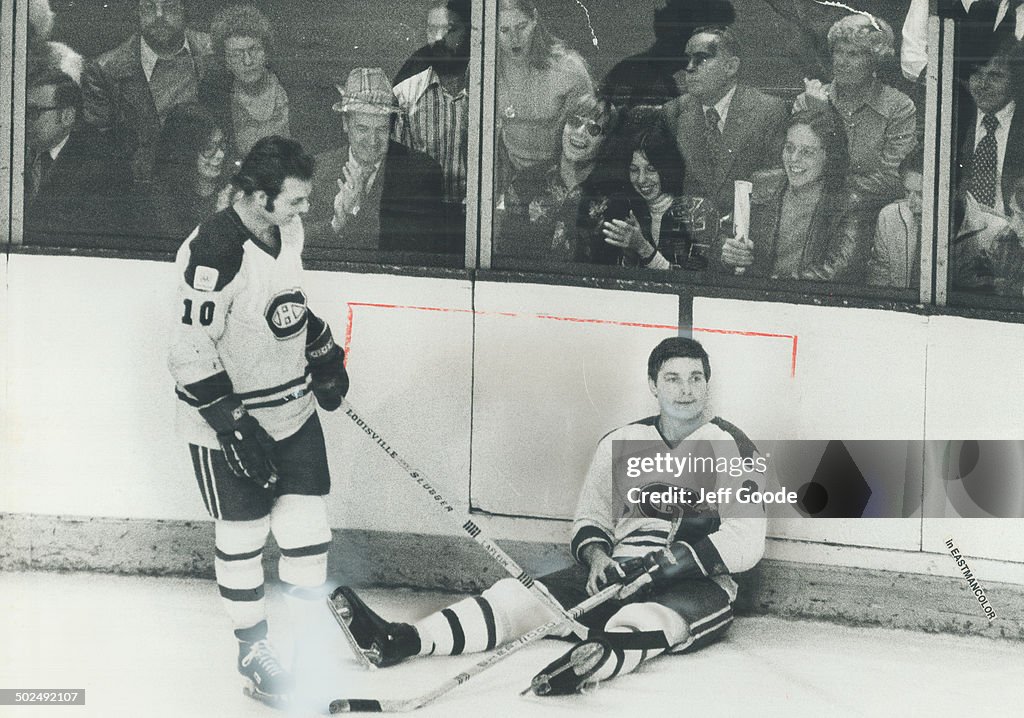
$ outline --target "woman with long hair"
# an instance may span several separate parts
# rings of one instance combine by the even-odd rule
[[[578,53],[568,48],[545,28],[535,0],[501,0],[499,5],[498,28],[499,32],[496,88],[497,98],[496,115],[501,151],[507,163],[502,169],[512,175],[523,170],[546,169],[558,155],[562,129],[571,99],[593,92],[593,83],[583,59]]]
[[[653,269],[668,269],[679,268],[699,270],[708,267],[707,252],[718,231],[720,215],[709,199],[682,194],[684,162],[673,136],[656,117],[642,122],[629,133],[620,153],[620,172],[624,181],[628,179],[624,207],[612,209],[616,203],[612,197],[605,217],[621,214],[625,217],[606,218],[600,225],[602,242],[617,250],[609,256],[619,264]],[[595,247],[593,253],[597,261],[607,261],[608,252]]]
[[[196,102],[175,106],[167,116],[158,141],[156,159],[156,182],[152,194],[152,212],[157,224],[154,231],[163,236],[184,238],[205,218],[230,204],[233,189],[226,179],[227,159],[225,133],[208,111]]]
[[[782,152],[782,169],[756,173],[752,179],[750,225],[747,237],[722,237],[713,254],[720,270],[735,274],[740,267],[749,276],[859,283],[865,279],[871,236],[870,212],[864,212],[846,185],[849,162],[846,137],[840,120],[832,111],[795,113],[789,120]]]
[[[593,194],[596,169],[608,136],[613,132],[617,113],[609,102],[588,93],[572,100],[561,133],[561,145],[557,162],[548,169],[540,183],[524,182],[522,177],[508,185],[499,200],[496,218],[498,225],[496,251],[502,254],[565,261],[572,260],[577,253],[578,209],[582,198]]]

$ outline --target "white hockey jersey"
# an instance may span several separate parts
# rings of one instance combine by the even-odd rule
[[[582,563],[581,549],[593,543],[603,544],[610,555],[616,558],[637,557],[667,546],[672,522],[661,518],[623,517],[614,503],[613,442],[621,440],[661,442],[667,452],[684,452],[697,442],[714,442],[717,451],[739,457],[752,457],[757,448],[737,427],[717,417],[699,427],[674,448],[665,443],[657,427],[655,416],[611,431],[599,442],[579,496],[573,527],[571,551],[574,558]],[[673,540],[682,540],[691,546],[698,565],[735,599],[737,586],[728,574],[751,569],[763,555],[767,522],[762,505],[722,503],[712,515],[684,519]],[[742,481],[719,472],[716,478],[717,487],[739,489]]]
[[[188,442],[217,449],[217,436],[197,410],[232,392],[241,398],[245,407],[274,439],[282,439],[296,432],[316,409],[306,373],[305,349],[308,319],[306,297],[302,289],[303,226],[300,218],[279,229],[280,249],[276,257],[260,243],[230,206],[202,223],[179,249],[176,260],[177,296],[168,366],[177,383],[179,432]]]

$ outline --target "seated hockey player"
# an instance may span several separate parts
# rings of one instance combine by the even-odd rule
[[[725,501],[716,508],[703,503],[690,506],[673,536],[668,536],[674,523],[668,519],[631,514],[621,519],[613,505],[613,441],[646,441],[669,452],[699,445],[712,446],[716,455],[738,461],[756,458],[756,447],[737,427],[713,415],[709,408],[710,359],[696,340],[676,337],[661,341],[648,358],[649,388],[659,404],[659,414],[614,430],[600,440],[578,500],[570,547],[577,564],[538,579],[565,608],[571,608],[613,581],[627,583],[646,570],[654,582],[629,598],[607,601],[579,619],[590,631],[589,637],[534,677],[533,690],[539,695],[571,693],[635,669],[641,661],[666,652],[688,652],[707,645],[721,637],[732,622],[737,586],[729,574],[751,569],[763,555],[766,521],[763,505]],[[507,577],[477,596],[462,600],[413,624],[387,622],[375,614],[349,587],[338,587],[331,600],[359,646],[370,660],[382,668],[415,656],[448,655],[490,650],[552,620],[555,616],[518,581]],[[745,472],[739,478],[721,470],[708,476],[708,487],[754,490],[764,489],[764,473]]]
[[[257,141],[233,180],[243,193],[232,205],[206,219],[187,239],[177,253],[177,305],[169,365],[177,384],[179,432],[189,445],[194,471],[206,509],[215,520],[215,570],[219,591],[239,640],[238,668],[252,697],[278,706],[291,700],[292,681],[269,642],[264,594],[263,547],[271,530],[280,549],[279,575],[298,618],[304,620],[322,607],[330,533],[326,500],[330,485],[324,438],[315,407],[337,410],[349,386],[342,349],[334,343],[329,326],[308,309],[302,286],[303,215],[308,211],[314,161],[296,141],[274,135]]]

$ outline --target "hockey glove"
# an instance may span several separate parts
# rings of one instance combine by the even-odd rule
[[[678,541],[673,543],[670,547],[650,552],[643,559],[646,570],[651,576],[654,588],[683,579],[703,577],[709,575],[702,564],[698,561],[696,553],[692,546],[686,542]]]
[[[236,476],[250,479],[263,489],[271,488],[278,480],[275,462],[275,443],[255,418],[248,414],[238,396],[230,395],[200,409],[200,414],[216,432],[228,466]]]
[[[341,403],[349,388],[349,378],[344,365],[344,350],[334,342],[329,326],[314,315],[311,315],[307,336],[306,355],[308,370],[311,376],[311,387],[320,406],[327,411],[333,411],[340,407]]]
[[[613,584],[628,584],[647,571],[647,567],[645,563],[645,557],[634,557],[632,558],[617,558],[605,566],[603,577],[598,580],[598,588],[602,589]]]

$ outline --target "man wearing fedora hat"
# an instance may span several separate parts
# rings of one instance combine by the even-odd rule
[[[409,148],[390,139],[396,118],[402,109],[382,68],[357,68],[351,71],[344,86],[337,86],[342,98],[332,109],[342,114],[348,142],[317,156],[314,183],[314,208],[309,226],[311,245],[361,250],[373,249],[414,252],[436,252],[444,249],[443,176],[439,165],[426,154]]]

